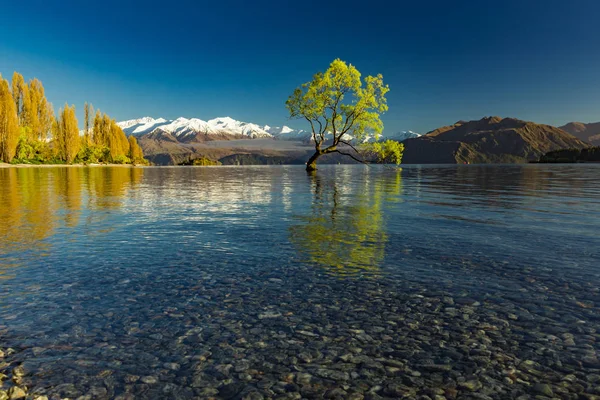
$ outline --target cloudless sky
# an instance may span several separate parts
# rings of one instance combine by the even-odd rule
[[[246,122],[307,128],[299,120],[288,121],[284,102],[296,86],[311,79],[314,72],[325,70],[333,59],[340,58],[353,64],[365,75],[382,73],[391,90],[388,95],[389,111],[383,118],[387,131],[410,130],[423,132],[461,120],[477,119],[490,115],[509,116],[558,126],[570,121],[600,122],[600,1],[595,0],[363,1],[136,1],[3,1],[0,10],[0,74],[9,79],[15,69],[27,79],[40,78],[56,111],[66,102],[76,105],[81,119],[84,100],[119,120],[151,116],[171,119],[181,116],[208,119],[225,115]]]

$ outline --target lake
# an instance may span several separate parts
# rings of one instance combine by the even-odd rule
[[[0,371],[6,375],[3,391],[16,383],[50,399],[335,398],[366,399],[418,397],[425,399],[550,397],[591,399],[600,394],[600,165],[439,166],[321,166],[316,175],[307,175],[302,166],[130,168],[126,167],[0,168]]]

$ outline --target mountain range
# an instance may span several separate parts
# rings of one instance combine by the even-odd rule
[[[600,122],[594,123],[590,123],[573,122],[566,124],[559,128],[571,134],[579,139],[583,141],[591,144],[595,146],[600,146]]]
[[[296,130],[287,126],[275,127],[267,125],[261,126],[256,124],[238,121],[228,117],[217,118],[206,121],[196,118],[187,118],[181,117],[174,120],[168,120],[161,118],[143,117],[143,118],[124,121],[117,123],[127,135],[142,137],[149,134],[161,135],[169,135],[180,142],[204,141],[227,137],[231,139],[252,138],[271,138],[280,140],[311,141],[311,132],[304,130]],[[402,131],[390,135],[386,138],[397,140],[404,140],[408,138],[421,136],[413,131]]]
[[[559,128],[547,125],[511,118],[503,118],[495,116],[473,121],[459,121],[452,125],[441,127],[429,132],[418,138],[409,139],[404,141],[405,149],[403,162],[408,164],[417,163],[522,163],[538,160],[546,152],[567,148],[582,149],[590,145]]]
[[[160,118],[145,117],[117,123],[127,135],[133,135],[137,137],[146,157],[155,164],[178,164],[194,158],[205,157],[225,163],[248,164],[290,163],[295,164],[304,162],[314,150],[310,132],[305,130],[298,130],[285,126],[277,127],[238,121],[229,117],[222,117],[209,120],[182,117],[172,120]],[[438,128],[423,135],[410,131],[404,131],[382,135],[380,140],[391,139],[405,143],[404,163],[520,163],[537,160],[543,153],[566,148],[582,149],[600,141],[600,124],[569,123],[560,128],[512,118],[487,117],[474,121],[459,121],[451,125]],[[328,155],[322,162],[349,162],[349,159]]]

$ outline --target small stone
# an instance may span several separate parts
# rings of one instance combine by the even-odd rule
[[[26,397],[26,392],[22,389],[18,387],[12,387],[8,392],[8,397],[10,400],[14,400],[23,399]]]
[[[311,374],[299,372],[296,376],[296,383],[300,385],[306,385],[310,384],[311,380],[313,377]]]
[[[168,369],[173,371],[177,371],[180,369],[180,365],[176,363],[164,363],[163,366]]]
[[[364,395],[360,393],[352,393],[346,398],[349,400],[362,400],[364,399]]]
[[[250,367],[250,362],[247,360],[240,360],[235,366],[234,370],[237,372],[242,372],[248,370]]]
[[[107,389],[104,387],[91,387],[88,393],[89,394],[91,398],[96,398],[100,397],[101,398],[106,397],[107,393]]]
[[[17,366],[19,367],[14,368],[12,372],[13,376],[15,376],[20,377],[25,376],[25,371],[23,367],[21,366]]]
[[[125,376],[125,382],[128,383],[133,383],[137,382],[140,378],[140,377],[136,375],[131,375],[129,374]]]
[[[215,396],[220,393],[219,392],[216,388],[208,387],[201,389],[200,395],[204,397],[210,397]]]
[[[442,301],[446,304],[450,305],[454,305],[454,303],[455,303],[453,298],[451,297],[443,297]]]
[[[316,375],[322,378],[337,381],[346,381],[350,379],[349,374],[346,372],[339,371],[335,370],[323,369],[319,369],[315,371]]]
[[[154,384],[158,382],[158,378],[154,376],[145,376],[141,378],[141,380],[142,382],[148,384]]]
[[[133,394],[129,393],[124,393],[115,397],[114,400],[135,400],[135,396]]]
[[[475,391],[481,388],[482,386],[481,382],[477,380],[467,380],[469,381],[462,382],[458,384],[459,388],[470,391]]]
[[[324,394],[325,399],[330,399],[347,398],[347,392],[341,388],[337,388],[329,390]]]
[[[243,383],[237,382],[235,383],[231,383],[223,386],[219,389],[218,394],[225,399],[230,399],[235,397],[238,393],[242,391],[245,385]]]
[[[542,395],[550,397],[553,397],[554,395],[552,388],[547,384],[540,383],[536,383],[533,387],[532,390],[536,393],[542,394]]]
[[[263,319],[267,319],[278,318],[282,316],[282,314],[278,312],[271,311],[267,311],[267,312],[259,314],[258,318],[262,320]]]
[[[38,356],[43,353],[47,351],[47,349],[42,347],[33,347],[32,350],[33,355],[37,357]]]
[[[35,400],[49,400],[47,396],[43,395],[39,395],[41,396],[36,396],[32,399]]]
[[[264,398],[264,397],[261,393],[254,391],[253,391],[242,397],[242,400],[263,400]]]

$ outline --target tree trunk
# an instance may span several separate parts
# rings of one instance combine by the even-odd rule
[[[319,151],[316,151],[310,158],[307,163],[306,167],[306,171],[309,172],[315,171],[317,170],[316,163],[317,159],[323,154]]]

